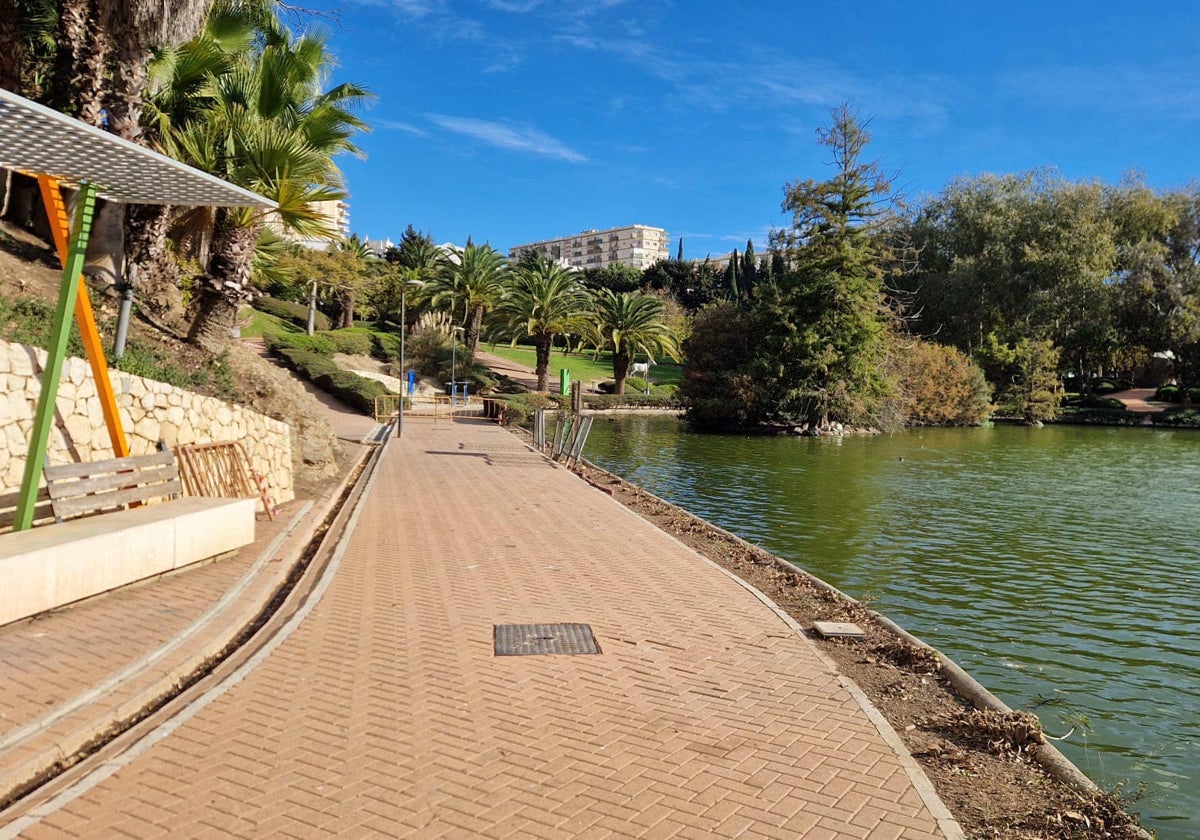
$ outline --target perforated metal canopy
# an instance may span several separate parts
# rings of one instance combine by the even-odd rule
[[[0,89],[0,167],[51,176],[64,185],[70,187],[87,180],[96,185],[98,195],[106,200],[129,203],[213,206],[242,206],[272,208],[275,204],[264,197],[4,90]]]

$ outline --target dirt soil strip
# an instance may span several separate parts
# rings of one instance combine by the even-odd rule
[[[1027,840],[1034,838],[1116,838],[1120,840],[1146,840],[1149,836],[1119,796],[1099,790],[1045,741],[1038,719],[1030,713],[1009,710],[947,658],[857,601],[793,565],[589,463],[580,472],[582,478],[770,597],[783,611],[797,621],[845,675],[855,682],[901,737],[969,838]],[[813,621],[854,622],[867,633],[863,640],[823,639],[812,630]],[[976,699],[974,706],[955,685]]]

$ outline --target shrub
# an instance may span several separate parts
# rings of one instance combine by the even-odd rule
[[[1076,408],[1109,410],[1114,411],[1126,411],[1127,407],[1119,400],[1108,397],[1098,396],[1089,396],[1085,397],[1079,397],[1066,401],[1065,405]]]
[[[370,355],[374,345],[372,333],[368,330],[357,327],[327,331],[316,334],[330,342],[335,352],[351,355]]]
[[[900,407],[906,423],[914,425],[945,426],[975,425],[983,422],[989,412],[990,390],[982,370],[960,351],[955,348],[921,340],[915,340],[902,351],[899,361]]]
[[[336,350],[335,345],[324,334],[316,334],[311,336],[301,333],[296,334],[283,334],[279,335],[271,334],[264,335],[264,342],[269,351],[274,353],[279,348],[299,350],[315,353],[325,356],[331,356]]]
[[[371,332],[372,342],[372,355],[383,361],[398,360],[400,352],[400,335],[390,332]]]
[[[647,395],[638,393],[634,394],[628,393],[624,395],[606,394],[584,396],[585,406],[592,409],[601,410],[628,407],[667,408],[677,408],[683,405],[676,396]]]
[[[1172,408],[1152,416],[1154,425],[1158,426],[1200,429],[1200,410],[1189,408]]]
[[[256,298],[250,303],[254,308],[275,316],[292,322],[303,328],[307,328],[309,310],[307,305],[264,296]],[[317,310],[314,320],[314,331],[329,331],[332,325],[329,318],[323,313]]]
[[[707,306],[694,317],[691,336],[683,342],[685,364],[680,395],[688,405],[688,419],[700,429],[711,430],[752,427],[763,421],[770,413],[775,402],[774,383],[759,371],[760,348],[763,336],[770,334],[770,325],[761,313],[743,311],[737,304],[722,302]]]
[[[1070,406],[1063,409],[1058,418],[1058,422],[1073,424],[1115,425],[1133,426],[1142,424],[1147,414],[1127,411],[1123,405],[1121,409],[1094,407],[1078,407]]]
[[[1175,385],[1162,385],[1156,391],[1154,398],[1156,401],[1176,403],[1181,401],[1181,389]]]
[[[1095,395],[1102,396],[1130,389],[1134,387],[1132,381],[1121,379],[1110,379],[1109,378],[1094,380],[1091,384],[1091,390]]]

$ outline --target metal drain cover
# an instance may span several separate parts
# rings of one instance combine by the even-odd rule
[[[572,655],[601,653],[590,626],[586,624],[561,623],[557,624],[524,624],[494,625],[494,655],[499,656],[528,655]]]

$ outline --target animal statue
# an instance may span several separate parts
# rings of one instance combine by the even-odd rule
[[[630,365],[630,375],[635,377],[644,378],[648,376],[650,366],[657,364],[652,358],[645,362],[635,362]]]

